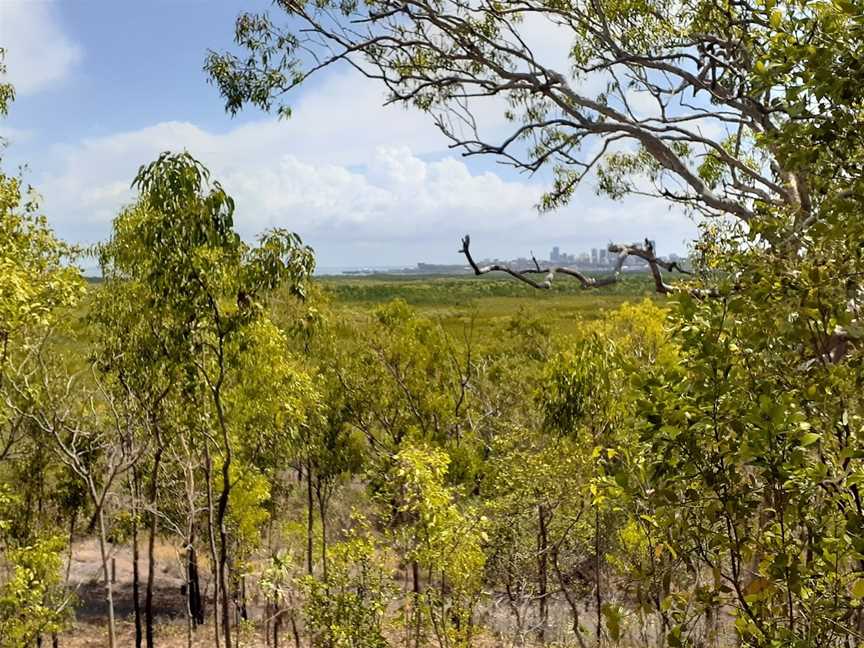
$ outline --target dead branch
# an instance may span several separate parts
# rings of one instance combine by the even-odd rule
[[[661,270],[669,272],[675,271],[687,275],[693,274],[676,263],[657,258],[651,243],[647,238],[643,244],[609,244],[608,251],[617,254],[617,261],[612,274],[605,277],[592,277],[570,266],[542,266],[532,254],[533,267],[515,269],[506,264],[492,264],[480,267],[472,256],[470,249],[470,235],[466,234],[462,239],[462,246],[458,252],[465,256],[475,275],[481,275],[494,272],[505,273],[537,289],[551,289],[555,276],[559,274],[576,278],[584,289],[596,288],[614,284],[619,281],[626,259],[632,256],[640,258],[646,261],[654,279],[656,291],[662,294],[677,293],[681,288],[665,283]],[[545,274],[543,281],[537,281],[530,275]]]

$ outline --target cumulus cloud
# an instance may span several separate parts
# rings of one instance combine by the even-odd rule
[[[7,81],[13,83],[18,94],[25,95],[39,92],[64,79],[82,58],[82,48],[69,39],[60,28],[55,3],[46,1],[26,0],[3,0],[0,4],[0,47],[6,49]]]
[[[287,227],[298,232],[317,249],[322,266],[403,264],[420,260],[459,262],[458,238],[468,231],[475,237],[478,255],[503,257],[527,254],[532,247],[539,253],[557,243],[574,252],[619,239],[649,236],[662,242],[661,249],[679,249],[690,227],[678,214],[665,211],[663,204],[639,199],[616,206],[594,196],[590,187],[580,190],[571,206],[552,215],[539,216],[533,206],[552,179],[546,173],[532,178],[501,174],[487,162],[468,163],[447,149],[448,142],[437,130],[428,115],[394,106],[383,108],[381,87],[353,73],[331,74],[296,97],[291,120],[279,121],[269,118],[242,124],[221,132],[184,121],[161,122],[148,127],[60,144],[43,154],[32,180],[42,193],[44,210],[62,237],[77,242],[95,242],[109,235],[111,219],[135,197],[129,186],[140,165],[155,159],[163,150],[187,150],[207,165],[237,201],[237,228],[248,239],[270,227]],[[506,127],[501,107],[491,102],[477,105],[478,121],[491,136],[501,135]]]
[[[461,159],[448,155],[422,154],[411,147],[386,145],[373,138],[363,147],[340,147],[339,142],[321,145],[286,147],[293,139],[290,125],[267,122],[242,126],[219,135],[186,123],[170,122],[135,131],[86,140],[75,146],[55,150],[60,169],[39,180],[46,211],[64,237],[79,241],[93,241],[105,237],[118,210],[134,198],[128,185],[140,163],[154,159],[162,149],[187,149],[204,161],[237,202],[237,229],[248,239],[271,227],[287,227],[299,232],[318,249],[322,265],[410,263],[417,260],[460,262],[456,250],[460,236],[469,231],[483,247],[483,256],[527,254],[531,245],[540,250],[560,242],[573,251],[614,239],[647,236],[668,242],[665,249],[680,249],[686,222],[660,204],[644,200],[615,205],[595,198],[588,187],[578,194],[572,206],[553,215],[539,216],[533,208],[546,185],[523,178],[507,179],[490,171],[470,167]],[[414,142],[423,149],[423,137]]]
[[[317,244],[389,242],[420,237],[438,237],[444,228],[449,231],[468,226],[485,230],[497,223],[514,222],[530,214],[542,188],[525,182],[504,180],[492,172],[472,172],[461,160],[450,157],[428,161],[407,147],[376,145],[360,153],[331,156],[351,161],[339,163],[325,160],[309,151],[304,155],[284,152],[280,138],[257,137],[258,129],[271,129],[269,124],[244,126],[221,136],[185,123],[166,123],[137,131],[83,141],[80,145],[57,150],[60,169],[39,179],[44,208],[64,237],[90,241],[106,236],[117,210],[134,198],[128,184],[142,161],[153,160],[161,150],[185,148],[204,161],[237,202],[237,227],[247,238],[276,225],[295,229]]]

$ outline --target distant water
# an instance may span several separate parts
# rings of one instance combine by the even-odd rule
[[[315,268],[315,275],[323,276],[327,276],[351,274],[374,274],[401,271],[406,269],[406,266],[320,266]]]
[[[324,266],[316,267],[315,276],[331,276],[359,274],[359,275],[397,272],[406,270],[406,266],[392,266]],[[97,278],[101,277],[101,269],[95,265],[84,264],[81,268],[85,277]]]

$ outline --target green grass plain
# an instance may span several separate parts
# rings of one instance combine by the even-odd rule
[[[616,285],[584,290],[576,280],[558,277],[550,290],[538,290],[507,276],[433,275],[401,275],[333,276],[317,277],[316,281],[330,297],[332,305],[339,310],[370,311],[378,305],[401,298],[423,315],[437,321],[449,332],[458,334],[469,323],[495,328],[512,320],[513,316],[524,313],[540,320],[553,331],[566,332],[581,321],[595,319],[627,302],[641,301],[646,298],[661,299],[654,291],[653,283],[648,273],[635,273],[624,277]]]

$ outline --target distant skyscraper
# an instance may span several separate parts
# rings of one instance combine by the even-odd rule
[[[598,249],[596,248],[592,248],[591,251],[591,263],[595,265],[597,265],[599,260],[598,257]]]
[[[554,262],[555,262],[559,261],[560,257],[560,251],[559,246],[554,246],[550,254],[550,260]]]
[[[607,263],[608,255],[608,251],[605,249],[600,249],[599,252],[599,261],[601,265],[606,265]]]

